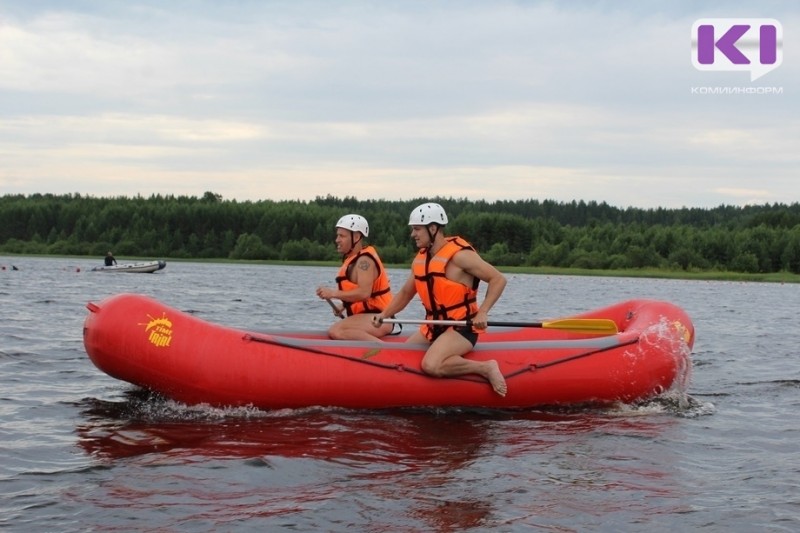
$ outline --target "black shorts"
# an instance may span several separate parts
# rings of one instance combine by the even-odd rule
[[[478,334],[472,330],[472,328],[468,326],[452,326],[451,328],[445,327],[433,328],[432,337],[432,341],[434,341],[443,333],[448,329],[452,329],[459,333],[463,337],[470,342],[473,348],[477,342],[478,338]]]

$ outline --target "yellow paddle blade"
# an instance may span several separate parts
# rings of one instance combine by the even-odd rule
[[[607,319],[592,319],[568,318],[542,322],[542,327],[550,329],[558,329],[576,331],[587,333],[613,335],[618,333],[617,325],[613,320]]]

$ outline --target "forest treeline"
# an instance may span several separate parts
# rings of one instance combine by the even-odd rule
[[[472,242],[485,258],[497,266],[538,266],[592,269],[652,269],[762,273],[785,272],[800,274],[800,203],[669,209],[616,208],[605,203],[522,200],[489,202],[450,198],[421,198],[407,201],[361,200],[351,197],[319,197],[312,201],[286,200],[239,201],[223,199],[219,194],[207,192],[201,197],[167,196],[99,198],[77,194],[3,195],[0,199],[0,253],[104,256],[111,249],[118,258],[131,257],[174,258],[222,258],[264,260],[323,261],[338,260],[333,242],[335,221],[346,213],[358,213],[369,219],[371,243],[377,247],[385,263],[407,265],[414,252],[407,224],[411,209],[424,201],[440,202],[449,214],[448,234],[460,235]]]

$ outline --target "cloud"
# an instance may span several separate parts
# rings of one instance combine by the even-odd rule
[[[791,95],[799,80],[789,58],[800,55],[798,44],[786,42],[785,64],[758,81],[785,88],[784,95],[692,95],[692,85],[749,85],[747,77],[696,71],[690,61],[690,31],[693,21],[710,13],[692,2],[678,2],[653,8],[634,2],[491,2],[324,3],[301,0],[297,2],[188,2],[19,3],[9,9],[0,27],[0,187],[7,192],[69,192],[134,194],[146,191],[200,195],[209,189],[229,198],[311,198],[328,194],[364,197],[408,198],[431,194],[493,199],[536,198],[597,200],[625,206],[717,205],[746,198],[780,202],[800,197],[793,178],[799,160],[793,142],[799,135],[797,101]],[[800,22],[785,2],[768,4],[787,29]],[[749,3],[728,3],[729,16],[748,16]],[[731,191],[746,189],[757,175],[760,193],[738,196]]]

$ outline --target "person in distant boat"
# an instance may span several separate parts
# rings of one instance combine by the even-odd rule
[[[340,218],[336,224],[335,242],[337,251],[342,254],[343,263],[335,279],[337,287],[317,287],[316,293],[319,298],[326,300],[334,307],[334,313],[338,315],[347,314],[344,319],[333,324],[328,331],[329,337],[339,340],[376,340],[392,332],[392,324],[380,324],[377,328],[372,326],[372,317],[387,307],[392,299],[389,277],[374,247],[364,244],[369,234],[369,228],[366,218],[356,214],[349,214]],[[331,299],[342,300],[343,310],[332,303]]]
[[[401,311],[418,295],[426,311],[426,320],[447,320],[468,321],[472,325],[458,326],[424,324],[408,338],[408,342],[430,344],[422,361],[422,370],[431,376],[446,377],[476,374],[486,379],[497,394],[506,396],[507,384],[496,360],[482,361],[469,360],[462,357],[475,347],[479,334],[487,327],[489,311],[500,297],[507,283],[505,276],[483,259],[469,243],[460,237],[444,235],[444,231],[448,218],[442,206],[436,203],[425,203],[415,208],[410,215],[411,236],[419,250],[413,261],[411,274],[386,308],[372,318],[375,327],[383,327],[383,320]],[[480,281],[487,283],[486,293],[481,304],[477,303],[478,286]]]
[[[105,257],[105,266],[110,266],[115,265],[118,263],[117,262],[113,255],[111,251],[108,251],[106,256]]]

